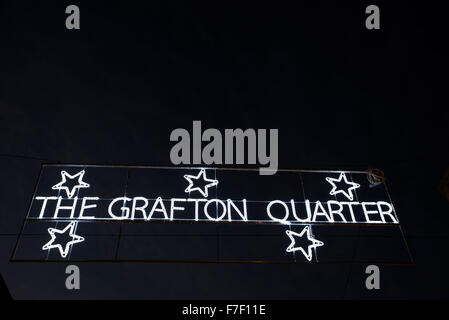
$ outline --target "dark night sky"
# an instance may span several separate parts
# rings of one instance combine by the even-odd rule
[[[0,1],[0,174],[3,182],[0,186],[0,270],[14,297],[25,298],[322,298],[448,298],[447,255],[449,216],[449,204],[437,191],[440,178],[449,164],[448,132],[449,112],[440,92],[447,87],[447,53],[442,49],[448,37],[443,31],[449,6],[437,1],[416,5],[403,1],[392,3],[377,2],[381,9],[381,31],[367,31],[364,25],[366,2],[271,3],[213,2],[129,1],[117,3],[106,1],[76,1],[81,10],[81,31],[65,30],[65,7],[72,2],[24,1]],[[191,130],[192,120],[201,120],[204,128],[279,128],[279,167],[286,169],[363,169],[377,166],[385,171],[394,203],[400,215],[406,237],[415,260],[415,266],[382,266],[383,290],[373,293],[364,289],[364,265],[105,264],[83,265],[84,289],[75,294],[66,290],[56,274],[64,275],[64,264],[11,264],[9,259],[42,162],[169,165],[170,131],[179,127]]]

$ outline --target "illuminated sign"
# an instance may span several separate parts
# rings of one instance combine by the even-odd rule
[[[110,246],[116,248],[116,253],[105,260],[128,260],[117,258],[121,255],[127,256],[132,251],[143,246],[143,241],[135,242],[132,249],[125,252],[121,242],[127,243],[128,238],[149,237],[154,239],[154,231],[142,232],[137,235],[124,232],[125,226],[138,223],[140,228],[145,225],[153,227],[157,225],[165,229],[157,231],[161,238],[167,239],[172,234],[169,225],[182,225],[188,232],[196,225],[234,226],[235,230],[224,229],[231,234],[217,233],[217,252],[220,248],[219,239],[223,238],[243,248],[242,236],[233,231],[246,225],[251,228],[252,240],[269,236],[257,234],[263,226],[277,228],[271,244],[266,246],[265,253],[277,246],[279,257],[288,261],[293,254],[294,261],[317,262],[321,251],[328,246],[333,247],[330,235],[315,230],[328,230],[343,226],[369,226],[400,227],[399,220],[386,188],[369,188],[365,171],[325,171],[299,170],[281,171],[270,177],[257,175],[257,171],[208,168],[173,168],[62,165],[44,165],[17,246],[14,251],[12,260],[92,260],[92,249],[101,242],[98,228],[112,228],[111,223],[117,222],[121,229],[104,236],[114,238],[118,243]],[[47,257],[33,258],[40,255],[35,252],[31,254],[25,239],[33,236],[37,240],[32,243],[35,251],[38,237],[42,242],[39,248]],[[139,252],[133,260],[147,260],[145,254]],[[195,239],[199,251],[205,243]],[[232,261],[242,259],[242,252],[238,254]],[[254,251],[253,247],[248,249],[249,256]],[[204,239],[210,240],[211,235],[204,235]],[[268,257],[267,261],[279,260]],[[94,227],[95,232],[86,232]],[[29,231],[36,229],[42,230],[38,232]],[[196,238],[201,239],[201,232]],[[230,250],[229,244],[225,249]]]

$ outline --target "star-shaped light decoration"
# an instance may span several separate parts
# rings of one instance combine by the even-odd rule
[[[198,175],[197,176],[189,175],[184,175],[184,178],[189,181],[189,185],[185,190],[185,192],[188,193],[194,191],[199,191],[203,196],[207,198],[208,196],[208,188],[215,186],[218,184],[218,180],[210,179],[206,177],[206,173],[205,169],[201,169]],[[199,180],[201,176],[204,182],[208,182],[208,183],[204,185],[204,190],[200,187],[193,187],[195,183],[194,184],[194,180]]]
[[[79,236],[74,233],[75,226],[75,222],[73,221],[66,226],[63,230],[59,230],[55,228],[48,228],[48,231],[51,236],[51,240],[42,247],[42,250],[49,250],[53,248],[59,249],[60,254],[62,258],[66,257],[72,245],[78,243],[82,242],[85,240],[83,237]],[[66,243],[64,247],[58,243],[55,244],[56,237],[56,233],[59,234],[63,234],[67,232],[69,229],[69,236],[73,239]]]
[[[88,188],[91,186],[83,181],[82,181],[85,171],[83,170],[77,173],[78,174],[72,175],[69,174],[65,171],[61,171],[62,180],[57,184],[52,187],[53,190],[65,190],[67,194],[68,198],[72,198],[74,195],[77,189],[84,188]],[[67,186],[65,185],[68,177],[71,180],[78,178],[77,185],[71,187],[71,189]]]
[[[332,186],[332,190],[330,191],[330,195],[335,195],[339,193],[341,193],[345,196],[350,200],[352,201],[353,200],[353,196],[352,191],[360,187],[360,184],[355,183],[353,182],[349,182],[344,172],[341,172],[341,173],[338,179],[329,177],[326,177],[326,179]],[[347,190],[347,191],[341,189],[337,190],[338,188],[336,184],[342,182],[343,179],[346,185],[350,186]]]
[[[325,244],[323,242],[315,239],[311,236],[310,228],[311,227],[307,226],[301,231],[301,233],[294,232],[290,230],[286,230],[286,235],[290,238],[291,242],[291,243],[285,251],[290,252],[301,251],[302,253],[308,261],[311,261],[312,257],[312,249],[316,248],[317,247],[323,246]],[[311,244],[307,246],[307,253],[302,246],[295,246],[296,244],[296,237],[302,238],[306,233],[307,239]]]

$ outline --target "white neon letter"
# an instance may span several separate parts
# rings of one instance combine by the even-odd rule
[[[190,198],[186,201],[190,202],[194,202],[195,204],[195,221],[198,221],[198,203],[201,202],[205,202],[208,200],[206,199],[192,199]]]
[[[149,220],[153,217],[152,216],[155,211],[160,212],[162,212],[164,216],[164,218],[168,220],[168,217],[167,212],[161,197],[158,197],[154,204],[148,217],[147,220]],[[157,205],[159,204],[161,208],[157,208]]]
[[[312,221],[315,222],[317,222],[317,216],[324,216],[328,222],[334,222],[333,217],[329,216],[320,201],[316,201],[315,206],[315,208]],[[317,210],[321,209],[321,211],[319,211]]]
[[[343,205],[339,202],[334,200],[331,200],[327,202],[329,213],[332,217],[335,222],[334,215],[336,215],[340,216],[341,220],[346,223],[347,221],[342,213],[343,209]],[[333,209],[332,208],[332,204],[335,204],[339,206],[339,207],[337,210]]]
[[[110,204],[108,208],[108,214],[115,220],[123,220],[128,218],[129,217],[130,209],[125,206],[125,204],[127,201],[131,201],[131,199],[127,197],[117,197],[119,198],[115,198]],[[112,206],[117,202],[118,202],[121,201],[123,202],[123,206],[120,208],[122,213],[121,216],[117,216],[112,213]]]
[[[70,217],[70,219],[72,219],[74,215],[74,213],[76,206],[78,198],[78,197],[73,198],[73,204],[70,206],[61,206],[62,196],[58,197],[58,200],[53,218],[56,219],[57,219],[58,214],[59,210],[71,210]]]
[[[219,221],[223,219],[223,218],[226,214],[226,206],[224,202],[218,199],[212,199],[208,201],[207,201],[204,207],[204,212],[206,216],[209,220],[215,221]],[[223,208],[223,212],[220,217],[214,218],[208,214],[208,206],[214,202],[219,203],[222,207]],[[218,212],[218,206],[217,208],[217,214]]]
[[[243,214],[231,199],[227,199],[228,220],[230,222],[232,221],[231,212],[231,207],[234,208],[237,213],[243,220],[244,221],[248,221],[247,212],[247,208],[246,199],[244,199],[242,200],[243,204]]]
[[[54,196],[52,197],[41,197],[39,196],[34,198],[37,200],[43,200],[43,202],[41,210],[39,215],[39,219],[42,219],[44,214],[44,213],[47,203],[48,200],[55,200],[58,198]]]
[[[175,201],[186,202],[186,199],[180,198],[173,198],[171,199],[170,216],[170,217],[171,222],[174,218],[174,211],[176,210],[183,211],[186,209],[183,207],[176,207],[175,205]]]
[[[377,211],[371,211],[366,208],[367,205],[376,205],[376,203],[372,202],[361,202],[362,206],[365,217],[367,223],[382,223],[382,221],[374,220],[370,220],[369,215],[372,214],[379,214],[379,212]],[[382,215],[379,216],[383,219]]]
[[[340,202],[340,204],[347,205],[348,205],[352,221],[353,222],[357,222],[355,218],[354,213],[352,206],[353,205],[357,205],[360,203],[358,202]]]
[[[141,211],[143,217],[146,221],[147,217],[146,214],[145,209],[148,205],[148,200],[144,197],[134,197],[133,199],[131,213],[131,220],[134,220],[135,218],[135,211]],[[142,206],[138,207],[137,207],[136,203],[140,200],[145,202],[144,203]]]
[[[306,219],[302,219],[297,216],[296,212],[296,208],[295,203],[293,199],[290,200],[290,201],[292,209],[292,213],[295,219],[299,222],[310,222],[311,216],[310,207],[310,203],[308,209],[306,210],[307,214],[307,218]]]
[[[79,217],[79,219],[95,219],[95,216],[83,216],[84,210],[97,207],[97,204],[87,205],[86,206],[86,201],[90,200],[97,201],[99,200],[99,197],[84,197],[82,201]]]
[[[377,204],[378,209],[384,223],[386,222],[384,216],[385,215],[387,215],[392,219],[393,223],[398,223],[397,219],[396,219],[392,213],[393,209],[392,205],[390,203],[382,201],[378,201]],[[387,211],[383,211],[382,209],[382,205],[384,205],[388,207],[388,209]]]
[[[266,210],[267,210],[267,213],[271,220],[279,222],[283,224],[289,224],[291,223],[287,221],[289,216],[289,211],[288,207],[283,201],[279,200],[274,200],[269,203]],[[285,211],[285,215],[283,219],[280,219],[273,216],[270,209],[273,204],[277,204],[277,203],[282,205],[284,207]]]

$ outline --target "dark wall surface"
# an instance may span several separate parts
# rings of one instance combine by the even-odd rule
[[[284,299],[307,298],[448,298],[447,253],[449,219],[449,203],[437,191],[440,179],[449,164],[447,99],[441,93],[447,86],[447,54],[443,49],[448,36],[443,31],[449,6],[440,2],[413,4],[405,1],[381,2],[381,30],[369,31],[365,29],[365,2],[283,2],[279,3],[135,1],[75,1],[81,10],[81,30],[70,31],[65,28],[65,8],[70,2],[28,1],[0,1],[0,238],[0,270],[14,298],[135,298],[166,299],[219,298]],[[192,120],[201,120],[204,128],[279,128],[279,167],[285,169],[364,169],[375,166],[384,170],[415,264],[411,266],[382,266],[382,291],[370,292],[364,288],[365,265],[319,265],[125,264],[81,264],[83,289],[73,293],[64,288],[65,265],[14,263],[9,262],[42,162],[170,165],[170,131],[179,127],[191,130]]]

